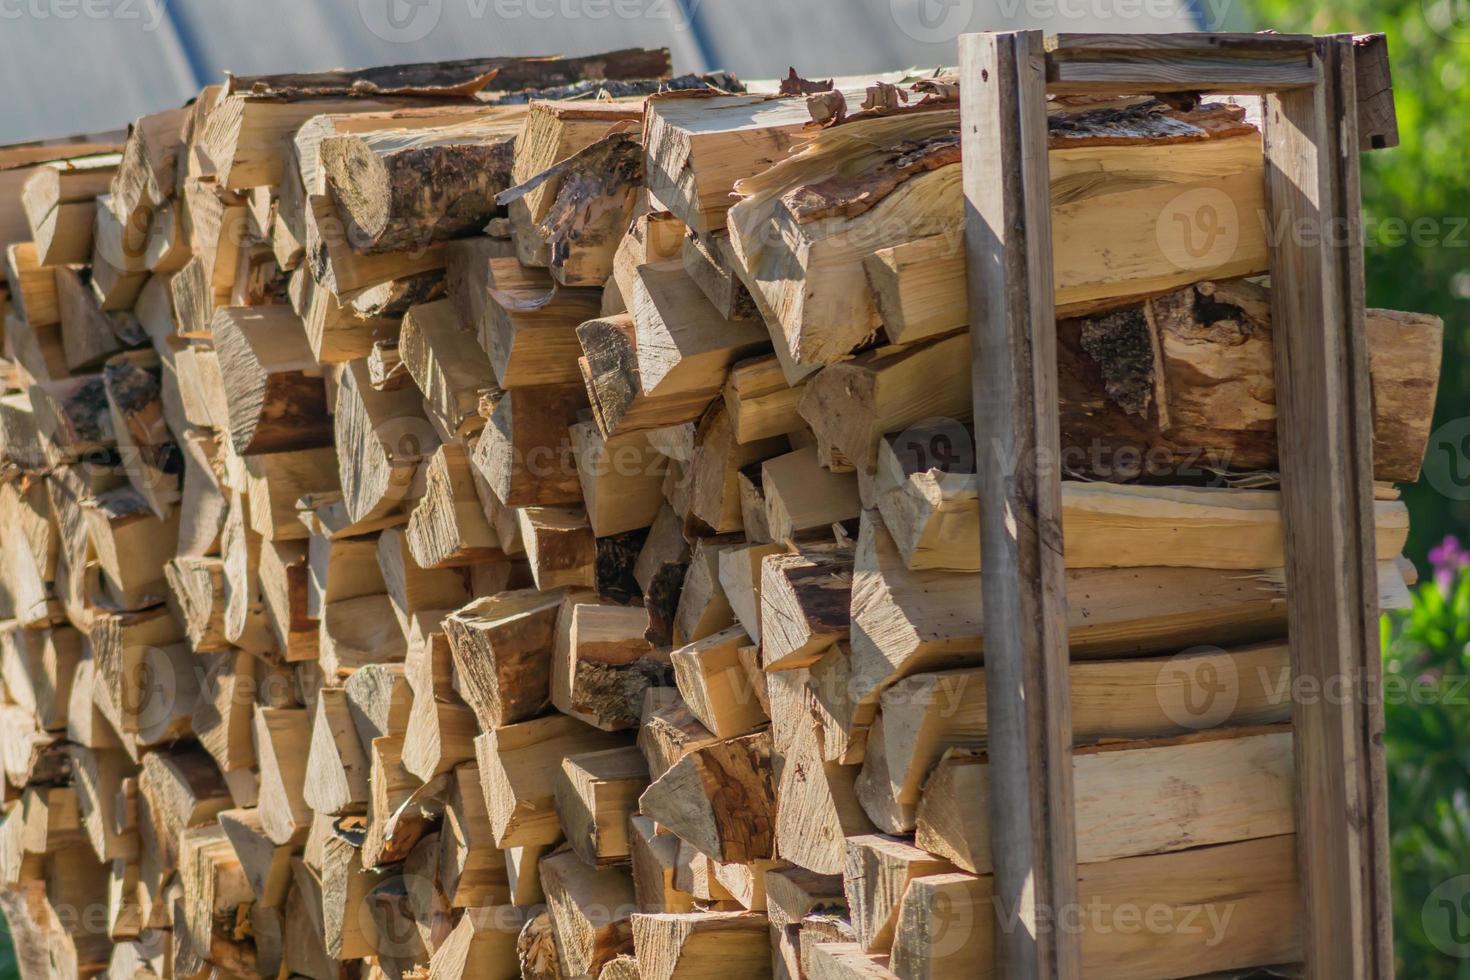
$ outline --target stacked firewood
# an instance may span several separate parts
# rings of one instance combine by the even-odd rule
[[[228,79],[185,107],[137,119],[124,136],[0,150],[0,212],[9,288],[0,410],[0,743],[5,775],[0,898],[27,976],[191,977],[926,978],[990,975],[994,929],[1016,927],[990,900],[986,696],[956,83],[948,74],[745,86],[729,75],[671,77],[667,51],[626,51],[588,58],[507,58],[351,72]],[[1081,929],[1088,976],[1166,977],[1236,970],[1299,958],[1284,588],[1260,130],[1242,105],[1129,99],[1054,104],[1050,128],[1061,404],[1081,905],[1055,927]],[[1439,370],[1440,323],[1427,316],[1370,310],[1381,603],[1405,602],[1407,514],[1392,483],[1417,479]]]

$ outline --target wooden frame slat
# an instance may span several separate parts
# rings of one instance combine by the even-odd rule
[[[1015,978],[1081,977],[1080,937],[1073,931],[1049,927],[1077,902],[1068,643],[1058,463],[1060,439],[1043,40],[1040,32],[964,35],[960,47],[962,149],[969,301],[971,308],[975,427],[980,462],[981,533],[992,842],[997,903],[995,975]]]
[[[1271,227],[1282,230],[1272,241],[1273,320],[1286,570],[1288,627],[1294,679],[1312,681],[1292,688],[1343,694],[1293,701],[1297,789],[1297,836],[1303,904],[1303,946],[1310,974],[1321,978],[1392,976],[1392,952],[1388,886],[1386,789],[1381,741],[1383,722],[1377,594],[1374,569],[1371,401],[1365,333],[1355,66],[1352,37],[1343,34],[1317,40],[1324,81],[1313,89],[1267,97],[1264,139]]]

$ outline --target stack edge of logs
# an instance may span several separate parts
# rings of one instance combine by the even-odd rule
[[[747,84],[726,73],[674,76],[667,51],[628,50],[584,58],[498,58],[359,71],[230,79],[116,134],[0,149],[0,225],[7,283],[0,409],[1,900],[24,976],[139,978],[935,978],[992,976],[995,930],[1021,927],[991,901],[985,673],[956,83],[951,72]],[[1054,927],[1080,929],[1086,975],[1148,978],[1231,972],[1300,960],[1289,684],[1260,131],[1248,102],[1169,103],[1136,97],[1052,104],[1050,123],[1080,897]],[[1407,602],[1406,511],[1393,484],[1416,480],[1434,405],[1442,324],[1427,315],[1369,311],[1381,605]],[[1235,243],[1204,266],[1170,245],[1171,207],[1208,191]]]

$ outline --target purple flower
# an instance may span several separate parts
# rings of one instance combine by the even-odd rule
[[[1470,564],[1470,552],[1461,546],[1455,535],[1447,535],[1440,545],[1430,550],[1428,557],[1434,571],[1434,578],[1439,591],[1446,596],[1450,593],[1460,569]]]

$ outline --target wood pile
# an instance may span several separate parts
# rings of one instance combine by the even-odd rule
[[[950,75],[744,86],[729,75],[672,78],[667,51],[625,51],[588,58],[507,59],[227,80],[185,107],[136,119],[123,137],[0,150],[0,219],[8,282],[0,424],[0,634],[3,905],[26,977],[845,978],[990,976],[996,915],[990,899],[984,654],[956,88]],[[1241,105],[1132,99],[1054,103],[1050,131],[1080,875],[1086,975],[1167,978],[1294,962],[1299,950],[1281,529],[1260,132]],[[1405,603],[1407,513],[1392,484],[1416,479],[1432,413],[1442,325],[1428,316],[1373,310],[1368,318],[1377,455],[1380,601]],[[1204,193],[1234,209],[1232,247],[1202,268],[1158,232],[1182,197]]]

